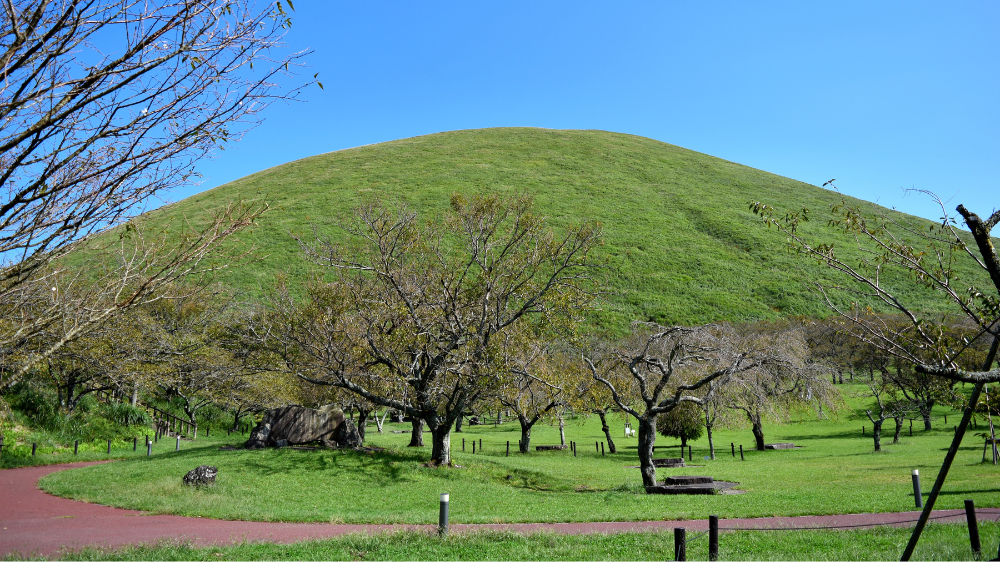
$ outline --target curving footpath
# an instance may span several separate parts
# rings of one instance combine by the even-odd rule
[[[436,527],[428,525],[357,525],[231,521],[167,515],[149,515],[144,512],[115,508],[52,496],[39,489],[37,483],[40,478],[53,472],[99,463],[91,462],[0,470],[0,558],[14,554],[53,557],[64,551],[90,546],[112,548],[167,539],[187,540],[198,546],[226,545],[246,541],[266,541],[284,543],[332,537],[357,532],[375,533],[384,531],[415,530],[434,532]],[[910,525],[918,518],[920,512],[880,513],[720,520],[720,529],[788,529],[869,527],[883,525]],[[707,530],[708,520],[622,522],[493,524],[457,524],[450,527],[451,532],[465,532],[477,530],[510,530],[518,532],[551,532],[563,534],[611,533],[630,531],[661,531],[681,527],[694,531]],[[935,522],[963,522],[965,510],[943,510],[932,513]],[[978,520],[992,520],[1000,516],[1000,508],[977,509]]]

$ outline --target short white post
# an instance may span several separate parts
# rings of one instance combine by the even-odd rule
[[[915,504],[916,508],[922,508],[923,506],[922,496],[920,483],[919,470],[913,468],[912,473],[912,480],[915,499]]]

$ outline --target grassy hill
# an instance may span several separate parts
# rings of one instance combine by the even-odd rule
[[[450,193],[489,190],[531,194],[539,211],[556,227],[584,220],[600,220],[606,230],[603,251],[611,265],[607,279],[610,296],[594,320],[611,332],[623,332],[633,319],[685,324],[724,320],[742,321],[796,315],[829,314],[809,288],[809,279],[836,279],[830,271],[786,250],[784,237],[747,210],[748,200],[762,200],[780,209],[811,208],[817,216],[807,227],[844,248],[852,244],[822,227],[831,204],[843,199],[838,193],[647,138],[603,131],[496,128],[447,132],[371,145],[310,157],[265,170],[157,210],[147,216],[154,224],[193,219],[236,199],[265,199],[272,207],[254,231],[241,235],[243,241],[254,243],[263,259],[222,273],[220,281],[260,296],[281,272],[296,282],[305,279],[314,268],[304,260],[289,232],[309,235],[313,226],[333,234],[336,218],[348,215],[356,204],[377,194],[401,200],[422,213],[438,213],[447,208]],[[900,292],[930,308],[938,303],[905,279],[887,280],[905,288]]]

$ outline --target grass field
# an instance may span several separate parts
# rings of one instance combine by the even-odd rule
[[[538,211],[557,227],[588,220],[603,224],[608,301],[592,319],[592,328],[620,336],[634,320],[654,320],[664,324],[692,325],[709,322],[772,319],[789,315],[825,316],[830,313],[810,290],[809,279],[836,279],[828,269],[786,250],[785,236],[767,227],[747,209],[747,201],[760,200],[784,211],[810,207],[814,220],[802,226],[801,232],[817,235],[849,254],[854,241],[825,228],[830,205],[843,199],[838,193],[647,138],[601,131],[498,128],[447,132],[327,153],[273,167],[152,212],[147,217],[153,232],[190,220],[196,223],[212,211],[237,200],[264,200],[272,206],[254,231],[238,235],[243,244],[254,245],[256,260],[220,273],[219,281],[259,297],[274,285],[278,274],[288,274],[294,288],[314,271],[289,233],[311,236],[313,226],[343,241],[333,223],[349,214],[354,206],[375,196],[402,201],[428,218],[443,212],[453,192],[472,193],[487,190],[532,195]],[[927,296],[912,280],[888,273],[880,280],[917,309],[939,309],[939,299]],[[925,230],[930,222],[893,213]],[[982,272],[962,269],[962,278],[973,282]]]
[[[61,558],[70,560],[497,560],[673,560],[673,533],[631,533],[566,536],[542,533],[525,535],[503,532],[482,532],[449,536],[443,539],[421,533],[401,532],[392,534],[353,535],[322,541],[306,541],[289,545],[266,543],[244,543],[223,547],[197,548],[185,543],[171,542],[114,550],[88,549],[67,553]],[[736,531],[720,533],[719,560],[738,560],[893,560],[898,558],[911,530],[885,527],[865,530],[839,531]],[[926,528],[913,560],[972,560],[966,526],[954,524],[931,524]],[[984,553],[991,555],[995,550],[1000,527],[996,522],[980,522]],[[706,536],[688,535],[687,560],[708,560]]]
[[[719,517],[747,517],[913,510],[910,470],[920,468],[928,492],[952,435],[957,413],[937,409],[934,429],[928,432],[915,428],[911,438],[905,430],[900,445],[889,445],[891,434],[883,437],[885,452],[873,454],[869,423],[854,410],[844,410],[836,421],[808,418],[767,428],[767,442],[792,441],[803,448],[765,452],[749,451],[753,437],[747,430],[717,432],[718,459],[706,461],[707,440],[694,441],[693,466],[682,469],[660,469],[657,475],[702,474],[740,483],[741,495],[693,496],[647,496],[640,484],[634,439],[618,439],[619,453],[602,456],[593,445],[604,437],[595,418],[574,420],[567,425],[567,438],[578,442],[579,457],[565,451],[506,455],[505,442],[518,440],[517,423],[469,427],[453,437],[454,460],[462,468],[444,469],[424,467],[428,451],[405,447],[407,424],[387,424],[383,436],[369,428],[368,444],[387,448],[385,452],[371,454],[325,450],[219,450],[226,438],[215,438],[184,445],[181,451],[52,474],[41,481],[42,488],[57,495],[153,512],[244,520],[345,522],[350,523],[436,523],[438,494],[450,492],[452,522],[471,523],[650,520]],[[963,499],[974,499],[979,507],[1000,506],[1000,468],[980,462],[983,446],[969,435],[959,454],[936,508],[961,508]],[[192,489],[181,484],[181,476],[199,464],[212,464],[220,468],[219,482],[210,489]],[[533,432],[533,445],[557,443],[558,430],[544,425]],[[660,438],[657,456],[679,456],[676,441]],[[471,454],[472,439],[482,440],[483,449]],[[621,434],[621,420],[614,421],[615,434]],[[746,461],[740,461],[738,448],[742,443]],[[730,442],[737,447],[736,457],[731,454]]]

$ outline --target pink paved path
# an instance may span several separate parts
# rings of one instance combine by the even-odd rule
[[[86,546],[117,547],[166,539],[180,539],[201,546],[230,544],[242,541],[269,541],[283,543],[331,537],[354,532],[375,532],[407,529],[433,532],[435,527],[424,525],[345,525],[230,521],[166,515],[147,515],[143,512],[115,508],[60,498],[41,491],[36,485],[40,478],[53,472],[97,463],[77,463],[1,470],[0,478],[0,557],[16,552],[23,554],[57,555],[61,549],[76,549]],[[681,526],[693,531],[708,530],[708,520],[674,521],[451,525],[452,532],[476,530],[512,530],[520,532],[546,531],[564,534],[609,533],[628,531],[659,531]],[[917,519],[919,512],[886,513],[720,520],[721,529],[760,528],[793,528],[894,525],[908,525]],[[964,522],[964,510],[934,511],[934,522]],[[979,521],[994,520],[1000,513],[1000,508],[977,509]]]

